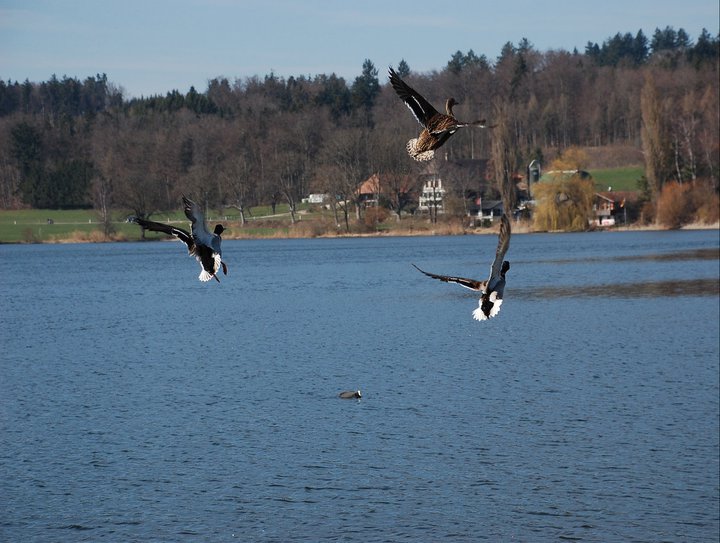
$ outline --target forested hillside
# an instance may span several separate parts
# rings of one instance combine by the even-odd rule
[[[387,83],[386,69],[366,60],[353,82],[330,74],[282,78],[272,74],[232,80],[221,78],[211,80],[202,92],[192,88],[185,94],[173,89],[165,95],[126,100],[119,82],[111,82],[102,74],[80,79],[53,76],[45,82],[0,81],[0,207],[69,208],[96,207],[102,214],[115,207],[129,209],[141,217],[178,206],[180,192],[190,194],[212,208],[234,207],[244,212],[256,205],[283,201],[292,207],[310,192],[326,192],[352,202],[357,185],[373,173],[414,174],[420,169],[405,153],[405,142],[418,133],[418,125]],[[458,132],[441,150],[437,159],[491,158],[494,173],[509,169],[523,173],[529,160],[549,161],[571,146],[588,148],[631,147],[644,159],[648,192],[656,199],[666,181],[688,182],[702,179],[718,191],[718,93],[719,39],[703,30],[694,40],[684,31],[668,27],[647,38],[643,33],[614,35],[601,44],[588,43],[583,51],[538,51],[525,38],[517,44],[507,43],[494,60],[470,51],[453,53],[446,65],[430,73],[416,73],[399,57],[396,71],[439,108],[450,95],[459,101],[454,113],[462,119],[486,118],[502,131],[475,129]],[[480,192],[492,189],[493,179],[474,180]]]

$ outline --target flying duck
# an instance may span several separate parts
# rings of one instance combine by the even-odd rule
[[[224,274],[227,275],[227,265],[222,261],[221,240],[221,234],[225,229],[220,223],[215,226],[213,233],[208,232],[203,213],[198,205],[183,195],[184,212],[186,216],[192,223],[191,233],[181,228],[131,216],[128,220],[150,231],[162,232],[180,239],[187,246],[189,255],[194,256],[201,266],[201,272],[198,278],[204,282],[214,278],[219,282],[217,273],[221,267]]]
[[[471,290],[481,292],[478,308],[473,311],[473,318],[480,321],[488,319],[497,315],[502,304],[507,272],[510,268],[510,262],[503,260],[509,247],[511,232],[510,222],[507,215],[503,214],[501,222],[495,259],[492,264],[489,278],[484,281],[458,277],[439,275],[426,272],[413,264],[418,271],[432,278],[451,283],[456,283]]]
[[[454,98],[448,98],[446,102],[446,114],[440,113],[422,96],[403,81],[393,69],[389,68],[390,83],[398,95],[410,109],[418,122],[422,125],[423,129],[418,137],[407,141],[406,148],[409,155],[417,161],[428,161],[434,157],[434,150],[441,146],[460,128],[472,126],[486,127],[486,120],[481,120],[470,122],[463,122],[456,119],[452,110],[453,106],[457,104]]]
[[[357,391],[344,391],[340,393],[339,393],[338,397],[342,399],[361,399],[362,395],[360,390],[355,390]]]

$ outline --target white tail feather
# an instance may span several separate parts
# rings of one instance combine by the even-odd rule
[[[213,256],[214,261],[213,266],[215,272],[211,273],[202,268],[202,262],[200,258],[196,256],[197,261],[201,264],[201,272],[198,278],[201,282],[206,282],[212,279],[222,266],[222,261],[220,255],[216,253]]]
[[[203,268],[198,278],[201,282],[206,282],[213,278],[213,274],[211,274],[207,271]]]
[[[479,305],[472,313],[474,319],[481,321],[487,320],[495,316],[499,313],[502,303],[503,299],[496,299],[495,296],[496,293],[492,293],[490,298],[494,305],[490,311],[487,317],[482,310],[482,299],[480,300]]]

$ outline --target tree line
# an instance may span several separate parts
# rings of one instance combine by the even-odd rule
[[[113,208],[125,208],[142,217],[177,207],[180,193],[190,194],[207,206],[236,208],[243,220],[254,205],[286,203],[294,215],[298,202],[311,191],[332,194],[331,204],[347,224],[359,183],[376,172],[399,180],[391,190],[405,190],[403,178],[418,179],[422,167],[407,156],[404,145],[420,128],[369,58],[351,83],[334,74],[282,78],[273,73],[240,79],[214,78],[204,90],[128,99],[103,73],[80,80],[66,76],[39,83],[0,81],[0,207],[50,208],[94,207],[106,218]],[[526,39],[505,45],[494,60],[470,51],[453,53],[444,68],[427,73],[417,73],[401,58],[396,68],[401,76],[440,109],[446,97],[456,97],[458,116],[466,119],[487,118],[494,130],[461,130],[444,146],[436,159],[447,164],[490,157],[492,175],[468,180],[457,167],[442,182],[461,199],[468,193],[497,196],[514,172],[522,172],[531,159],[550,160],[571,147],[629,146],[643,151],[649,198],[657,198],[665,183],[705,181],[718,191],[718,78],[720,39],[703,30],[694,42],[685,31],[666,27],[647,39],[640,30],[636,35],[619,33],[600,44],[588,43],[584,52],[559,50],[539,51]],[[402,198],[389,194],[387,206],[401,207]]]

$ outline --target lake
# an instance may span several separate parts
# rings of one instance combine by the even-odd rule
[[[223,250],[230,274],[205,285],[196,279],[200,269],[179,242],[47,245],[0,245],[0,541],[388,541],[552,541],[719,541],[719,233],[699,231],[513,235],[507,259],[512,262],[501,313],[489,322],[473,321],[477,293],[422,276],[411,262],[430,272],[485,279],[495,252],[496,236],[225,241]],[[362,400],[340,400],[339,391],[361,389]]]

